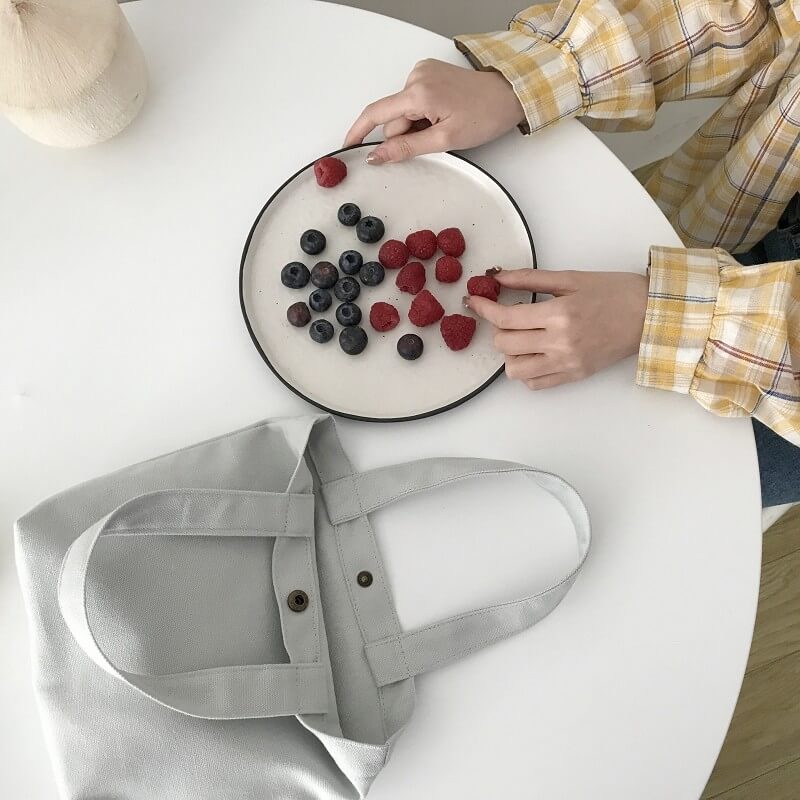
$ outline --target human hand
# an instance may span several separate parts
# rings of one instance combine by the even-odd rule
[[[552,299],[530,304],[506,306],[478,296],[465,298],[465,305],[496,327],[494,346],[505,355],[506,373],[510,378],[524,381],[530,389],[546,388],[584,378],[638,351],[647,305],[649,280],[645,275],[633,273],[529,270],[499,270],[487,270],[505,287],[555,295]]]
[[[410,74],[402,91],[369,104],[354,123],[345,140],[345,146],[359,144],[377,125],[383,125],[385,141],[367,155],[367,162],[374,165],[405,160],[421,154],[474,147],[497,138],[524,120],[524,111],[509,82],[498,72],[484,72],[456,66],[433,59],[428,59],[417,63]]]

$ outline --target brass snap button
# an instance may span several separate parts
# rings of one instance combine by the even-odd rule
[[[370,586],[373,582],[373,578],[372,574],[368,571],[361,571],[357,576],[357,582],[360,586],[365,588]]]
[[[291,610],[295,612],[302,612],[308,607],[309,603],[308,595],[303,590],[294,590],[289,595],[287,599],[288,605]]]

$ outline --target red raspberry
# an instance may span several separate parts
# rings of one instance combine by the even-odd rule
[[[440,320],[444,314],[444,309],[432,294],[427,290],[423,289],[414,299],[411,304],[408,315],[411,322],[418,327],[424,327]]]
[[[333,157],[324,157],[315,162],[314,167],[314,172],[318,185],[325,188],[330,188],[339,184],[347,176],[347,168],[344,162],[337,158]]]
[[[460,257],[463,253],[465,249],[465,242],[462,232],[457,228],[447,228],[438,233],[437,239],[438,247],[447,255],[455,257]]]
[[[458,259],[446,255],[439,258],[436,262],[435,276],[438,281],[446,283],[453,283],[459,280],[462,275],[462,266]]]
[[[412,233],[407,236],[405,242],[408,249],[415,258],[426,260],[432,257],[435,253],[438,245],[436,236],[432,230],[424,229]]]
[[[398,240],[390,239],[383,243],[379,250],[378,259],[383,266],[390,269],[394,269],[402,267],[407,262],[409,253],[406,245]]]
[[[469,295],[476,296],[481,296],[493,301],[497,301],[501,287],[499,283],[492,276],[474,276],[467,281],[467,288]]]
[[[371,307],[370,314],[370,323],[375,330],[381,332],[386,332],[396,327],[399,323],[399,314],[397,310],[393,305],[383,302],[377,302]]]
[[[426,272],[424,267],[419,261],[412,261],[405,265],[397,275],[396,284],[400,290],[415,295],[419,293],[425,285],[426,279]]]
[[[474,318],[459,314],[454,314],[443,317],[440,324],[440,330],[443,338],[446,344],[451,350],[456,351],[464,349],[469,346],[475,332],[477,324]]]

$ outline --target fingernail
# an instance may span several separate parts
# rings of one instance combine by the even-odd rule
[[[470,309],[470,296],[466,295],[462,297],[462,303],[465,308]]]
[[[386,159],[378,150],[372,150],[366,157],[366,163],[370,165],[379,165],[385,163]]]
[[[485,275],[488,276],[492,276],[497,274],[501,272],[502,268],[498,266],[493,266],[485,271]]]

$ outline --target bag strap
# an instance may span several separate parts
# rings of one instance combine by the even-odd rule
[[[82,534],[72,543],[63,560],[58,583],[58,600],[62,615],[73,636],[86,655],[107,672],[159,704],[191,716],[213,719],[257,718],[326,712],[329,707],[327,671],[322,663],[290,663],[232,666],[161,675],[141,674],[124,671],[111,662],[94,635],[87,610],[87,585],[92,554],[100,536],[165,536],[314,537],[314,498],[312,494],[219,490],[181,490],[147,492],[124,503]]]
[[[591,530],[587,509],[576,490],[558,476],[512,462],[451,458],[425,460],[390,466],[348,476],[325,484],[322,489],[333,524],[339,525],[377,510],[405,497],[465,479],[521,473],[530,477],[563,505],[573,523],[578,547],[578,557],[576,567],[552,586],[534,595],[454,616],[434,624],[365,643],[365,653],[377,685],[383,686],[406,679],[458,659],[473,651],[517,633],[539,622],[557,606],[571,587],[587,556],[591,541]]]

